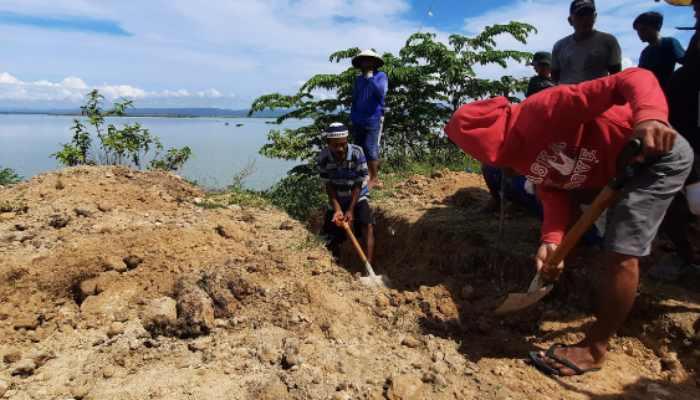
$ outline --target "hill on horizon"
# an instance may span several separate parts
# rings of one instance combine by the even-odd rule
[[[172,115],[216,116],[238,116],[243,117],[247,116],[249,110],[245,109],[231,109],[209,108],[139,108],[135,109],[126,110],[126,114]],[[16,113],[21,114],[75,114],[80,112],[79,108],[74,109],[0,109],[0,114]],[[268,110],[260,112],[253,113],[253,116],[260,117],[269,117],[274,118],[282,116],[290,110],[278,109],[273,111]]]

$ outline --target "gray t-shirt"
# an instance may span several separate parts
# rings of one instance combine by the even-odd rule
[[[575,42],[573,34],[556,42],[553,48],[551,66],[552,70],[561,70],[559,84],[576,84],[608,76],[608,68],[621,63],[621,50],[617,39],[612,35],[603,32],[595,31],[592,37],[582,42]]]

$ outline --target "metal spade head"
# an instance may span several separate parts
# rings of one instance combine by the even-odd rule
[[[525,309],[539,301],[554,288],[552,284],[545,286],[543,281],[538,274],[533,280],[527,293],[510,293],[504,303],[493,312],[493,316],[497,316]]]

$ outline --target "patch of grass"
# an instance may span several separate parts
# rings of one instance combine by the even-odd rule
[[[199,185],[197,180],[188,180],[188,179],[183,177],[182,180],[186,183],[193,187],[194,188],[198,187],[198,185]]]
[[[227,207],[228,206],[220,203],[207,200],[204,200],[204,201],[197,203],[194,204],[205,209],[218,209],[216,208],[226,209]]]
[[[290,246],[289,248],[293,250],[304,251],[312,250],[326,247],[327,242],[326,238],[320,235],[309,235],[302,241],[296,244]]]
[[[270,204],[270,202],[258,192],[254,191],[244,190],[235,190],[225,194],[228,198],[227,201],[229,205],[239,205],[243,207],[250,207],[254,208],[263,209],[267,208]]]

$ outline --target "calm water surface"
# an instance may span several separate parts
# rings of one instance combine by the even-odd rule
[[[124,118],[107,118],[105,122],[120,128],[122,124],[138,122],[153,135],[158,137],[165,148],[189,146],[195,155],[180,173],[186,178],[197,181],[206,188],[222,188],[231,183],[233,175],[244,169],[248,162],[255,161],[257,170],[244,181],[245,187],[255,189],[267,189],[284,176],[296,163],[259,156],[258,151],[267,141],[266,136],[270,129],[295,128],[310,123],[303,121],[288,122],[280,126],[264,123],[274,119],[248,118]],[[0,166],[12,168],[27,179],[41,172],[63,168],[50,154],[61,150],[61,144],[70,142],[72,135],[73,117],[38,115],[0,115]],[[245,124],[239,128],[235,124]]]

